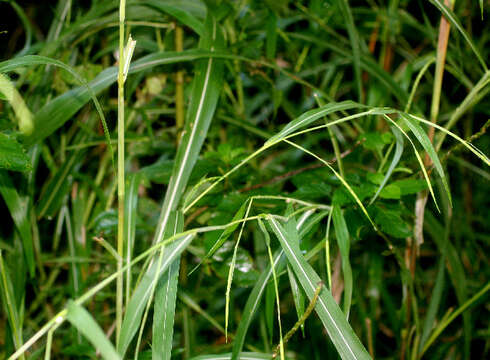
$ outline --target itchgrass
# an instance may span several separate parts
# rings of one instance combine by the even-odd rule
[[[488,165],[488,115],[490,74],[486,62],[489,33],[482,2],[467,4],[452,1],[368,3],[307,1],[266,2],[238,1],[96,1],[88,8],[79,1],[60,1],[53,9],[34,3],[26,8],[14,1],[2,2],[20,21],[12,20],[5,36],[12,38],[0,63],[0,206],[7,215],[0,229],[0,358],[27,358],[188,359],[305,359],[434,358],[486,358],[490,348],[484,314],[488,291]],[[25,42],[13,41],[23,33]],[[117,146],[117,162],[111,146]]]

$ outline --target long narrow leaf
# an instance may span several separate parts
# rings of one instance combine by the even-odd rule
[[[345,219],[339,206],[334,206],[332,213],[332,218],[335,232],[342,260],[342,268],[344,280],[344,312],[348,320],[349,317],[350,309],[352,299],[353,281],[352,270],[349,257],[350,249],[350,238]]]
[[[101,354],[104,359],[111,360],[116,360],[120,358],[115,349],[100,327],[95,321],[88,311],[81,306],[71,300],[68,305],[66,318],[94,345]]]
[[[165,248],[165,256],[157,273],[157,261],[154,261],[143,277],[133,294],[126,310],[122,326],[120,340],[118,347],[118,351],[121,356],[124,356],[130,344],[140,325],[141,319],[152,289],[152,283],[155,279],[159,279],[167,270],[170,264],[174,262],[193,240],[194,235],[186,235]]]
[[[453,11],[446,6],[443,1],[439,0],[430,0],[441,12],[445,17],[462,35],[465,40],[469,45],[472,50],[480,62],[484,70],[487,71],[488,69],[483,57],[482,56],[469,35],[464,29],[459,20],[456,16]]]
[[[450,206],[452,207],[452,201],[448,183],[447,179],[441,164],[438,156],[429,138],[426,133],[418,123],[411,117],[403,113],[400,113],[401,118],[402,118],[421,144],[430,157],[435,166],[436,170],[441,178],[446,193],[448,197]]]
[[[344,315],[328,290],[324,289],[319,296],[315,309],[320,318],[332,341],[342,359],[369,359],[371,358],[347,321]],[[298,246],[297,233],[287,233],[277,220],[269,217],[269,222],[280,243],[282,248],[286,255],[289,263],[292,267],[308,297],[311,300],[320,281],[320,277],[316,273],[312,267],[307,263]]]
[[[392,161],[378,189],[372,199],[371,199],[369,204],[372,204],[377,198],[389,179],[394,170],[396,166],[399,162],[403,153],[404,146],[404,142],[402,134],[396,127],[392,127],[392,132],[394,135],[396,140],[396,144],[395,153],[393,157]]]
[[[19,233],[22,240],[23,249],[30,275],[34,277],[35,269],[34,252],[31,228],[28,215],[29,199],[20,195],[17,191],[10,177],[6,171],[0,169],[0,192],[8,208],[17,230]]]
[[[173,332],[176,304],[178,280],[180,267],[180,258],[177,258],[170,266],[168,270],[158,283],[155,298],[153,325],[153,336],[152,359],[157,360],[169,360],[171,356],[173,337]],[[171,231],[171,235],[182,232],[184,227],[181,213],[174,222],[173,230]]]

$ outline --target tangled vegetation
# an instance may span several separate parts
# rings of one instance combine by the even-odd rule
[[[489,174],[490,72],[487,66],[490,32],[483,1],[223,0],[0,1],[5,22],[0,29],[2,47],[0,71],[0,205],[4,217],[0,227],[0,357],[11,359],[67,358],[142,359],[422,359],[481,359],[489,357]]]

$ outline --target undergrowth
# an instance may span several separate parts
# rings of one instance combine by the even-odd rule
[[[346,1],[161,0],[24,2],[0,1],[2,13],[0,79],[0,207],[4,216],[0,229],[0,357],[11,359],[65,358],[146,359],[370,359],[456,359],[487,358],[490,348],[488,318],[489,266],[488,142],[490,73],[487,67],[489,32],[483,1]]]

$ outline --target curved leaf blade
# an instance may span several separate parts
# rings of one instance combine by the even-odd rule
[[[328,290],[323,289],[318,299],[315,309],[320,318],[332,341],[342,359],[372,359],[347,321],[344,315]],[[312,267],[309,265],[299,249],[297,237],[297,232],[286,232],[283,226],[279,224],[277,220],[269,217],[269,222],[280,243],[282,248],[286,255],[289,263],[297,276],[310,301],[313,297],[318,284],[321,280]]]

